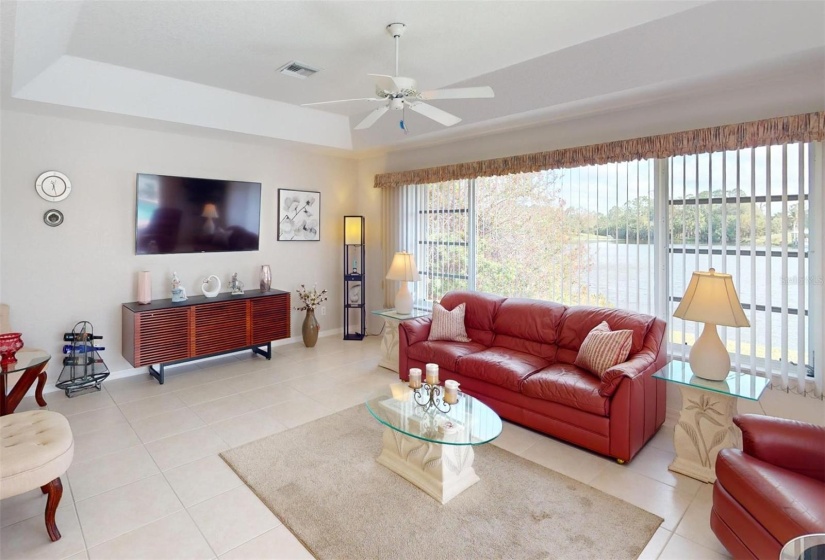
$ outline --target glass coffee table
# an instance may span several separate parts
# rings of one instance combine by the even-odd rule
[[[479,478],[473,468],[474,446],[489,443],[501,434],[502,422],[498,415],[485,404],[468,395],[460,393],[458,402],[446,413],[431,410],[427,412],[412,399],[412,392],[402,383],[392,387],[397,396],[383,396],[370,399],[366,404],[371,414],[385,426],[383,437],[383,449],[376,461],[403,477],[443,504],[447,502],[477,482]]]

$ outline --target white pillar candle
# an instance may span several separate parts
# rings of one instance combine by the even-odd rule
[[[411,368],[409,372],[409,387],[413,389],[417,389],[421,387],[421,380],[422,374],[421,369],[417,368]]]
[[[438,378],[439,370],[439,366],[436,364],[430,363],[426,365],[426,382],[431,385],[439,385],[439,376]]]
[[[452,380],[446,380],[444,385],[445,387],[444,402],[451,404],[456,404],[458,400],[458,394],[459,382]]]

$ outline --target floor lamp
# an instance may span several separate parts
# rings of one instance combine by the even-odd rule
[[[724,380],[730,372],[730,356],[717,331],[717,325],[736,327],[749,327],[750,323],[744,313],[730,274],[717,273],[712,267],[708,272],[694,272],[687,289],[673,316],[687,320],[705,323],[702,333],[693,345],[689,357],[690,366],[695,375],[704,379],[716,381]]]

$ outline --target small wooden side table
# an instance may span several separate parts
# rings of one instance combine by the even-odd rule
[[[35,381],[37,381],[35,396],[38,405],[42,407],[47,406],[42,393],[47,377],[45,368],[51,356],[43,350],[28,350],[24,348],[16,353],[17,362],[5,365],[0,369],[0,416],[13,413],[18,405]],[[7,394],[7,375],[19,372],[23,372],[19,379]]]
[[[399,340],[398,336],[399,326],[402,321],[429,316],[430,312],[414,310],[409,314],[399,314],[393,309],[372,310],[371,314],[384,318],[385,325],[381,347],[382,353],[381,360],[379,366],[398,372],[399,354],[398,352]]]
[[[715,463],[719,451],[724,448],[736,447],[742,449],[741,432],[733,423],[732,419],[737,413],[737,398],[758,401],[769,381],[765,378],[747,373],[731,372],[724,381],[709,381],[696,376],[687,361],[673,360],[652,376],[655,378],[678,384],[682,398],[682,408],[674,433],[675,459],[668,469],[705,482],[716,482]]]

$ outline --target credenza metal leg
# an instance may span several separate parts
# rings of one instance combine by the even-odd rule
[[[157,380],[161,385],[164,384],[164,364],[160,363],[157,371],[151,364],[149,367],[149,374]]]
[[[266,350],[263,350],[262,347],[255,347],[251,348],[252,352],[259,355],[264,356],[267,360],[271,360],[271,342],[265,345]]]

